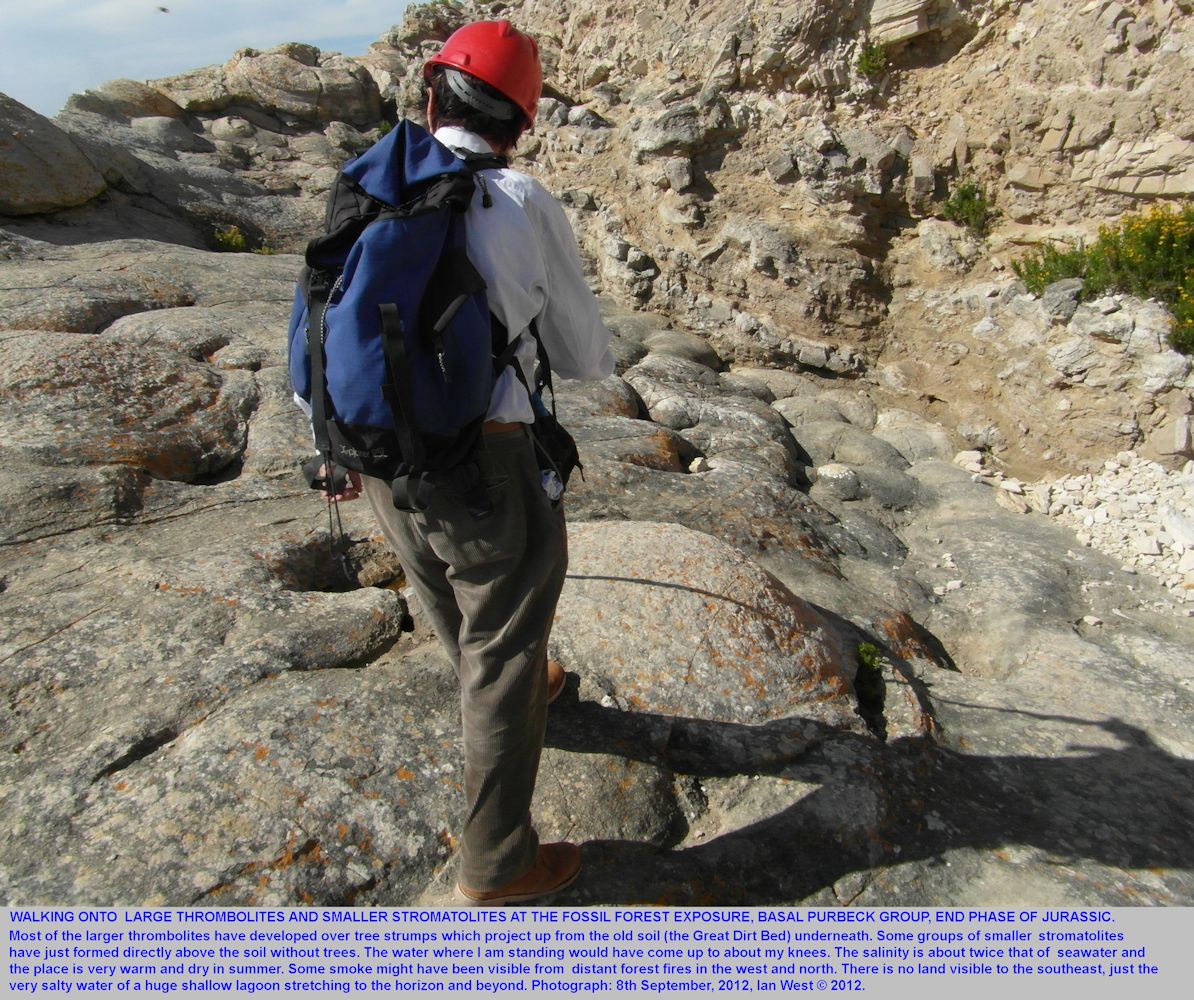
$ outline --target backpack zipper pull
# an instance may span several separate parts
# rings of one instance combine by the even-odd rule
[[[490,194],[486,180],[482,174],[478,173],[474,176],[476,176],[482,190],[482,205],[486,208],[490,208],[494,205]]]

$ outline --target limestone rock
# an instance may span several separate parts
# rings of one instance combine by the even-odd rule
[[[156,477],[188,481],[215,473],[239,459],[244,449],[247,418],[257,398],[251,380],[236,372],[225,373],[147,349],[131,356],[116,344],[76,335],[46,333],[0,342],[4,373],[0,378],[0,392],[4,399],[0,444],[44,465],[127,465]]]
[[[577,525],[570,534],[570,569],[552,635],[563,662],[608,680],[612,693],[634,707],[679,716],[738,722],[762,721],[796,714],[854,728],[846,638],[833,624],[727,546],[695,532],[672,525],[642,523]],[[637,638],[644,628],[661,628],[666,639],[645,659]]]
[[[870,23],[873,34],[879,41],[892,43],[906,41],[925,33],[930,30],[930,11],[934,5],[926,0],[878,0],[870,10]]]
[[[325,54],[310,45],[286,44],[261,53],[244,49],[227,62],[218,72],[200,71],[156,81],[154,85],[188,111],[219,112],[237,103],[305,121],[326,122],[340,120],[359,125],[373,125],[380,119],[380,97],[375,83],[363,67],[338,54]]]
[[[1074,179],[1097,189],[1136,195],[1163,195],[1169,197],[1189,196],[1194,190],[1194,142],[1162,131],[1145,140],[1130,142],[1111,140],[1099,148],[1078,154],[1074,161]]]
[[[0,180],[0,215],[24,215],[52,212],[86,203],[103,192],[107,186],[104,179],[66,134],[54,124],[13,99],[0,93],[0,159],[5,164]]]
[[[755,463],[787,479],[795,475],[797,462],[793,442],[782,417],[761,401],[733,396],[723,388],[712,370],[695,362],[661,355],[650,355],[625,374],[626,381],[639,393],[653,420],[680,431],[708,457],[718,456]]]
[[[81,111],[101,114],[115,118],[163,117],[180,118],[184,113],[181,108],[160,91],[144,83],[127,79],[117,79],[103,84],[97,88],[72,96],[65,105],[64,111]]]

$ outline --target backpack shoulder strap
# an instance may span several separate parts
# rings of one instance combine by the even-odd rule
[[[509,159],[505,156],[493,153],[482,153],[466,149],[462,147],[452,147],[452,151],[474,172],[486,169],[500,169],[509,167]]]

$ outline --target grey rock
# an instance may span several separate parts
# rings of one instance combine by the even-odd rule
[[[706,340],[693,334],[675,330],[665,330],[650,334],[644,339],[643,343],[650,353],[687,359],[714,370],[721,371],[724,367],[724,362]]]
[[[249,421],[243,456],[242,476],[287,477],[297,483],[299,461],[315,453],[310,423],[294,401],[288,370],[284,366],[265,367],[254,378],[257,402]]]
[[[585,129],[605,129],[611,127],[611,123],[591,109],[580,106],[569,109],[567,116],[567,125]]]
[[[951,435],[946,428],[907,411],[897,410],[885,410],[878,414],[874,427],[874,435],[892,446],[911,463],[931,458],[950,460],[956,451]]]
[[[733,722],[760,722],[797,713],[852,730],[859,725],[850,697],[850,680],[842,671],[848,639],[831,621],[801,601],[729,546],[675,525],[644,523],[577,524],[570,533],[570,568],[551,637],[563,662],[608,681],[612,693],[633,707],[667,715]],[[644,628],[661,628],[663,641],[645,658],[638,638]]]
[[[51,212],[86,203],[103,192],[107,185],[102,175],[96,170],[66,133],[53,123],[6,95],[0,94],[0,158],[6,167],[0,177],[0,215],[25,215]]]
[[[105,328],[100,336],[134,350],[148,345],[171,349],[198,361],[212,361],[223,367],[264,367],[286,364],[286,345],[280,335],[288,321],[290,306],[283,302],[240,302],[226,305],[162,308],[121,316]],[[256,362],[251,365],[229,365],[229,350],[250,351]]]
[[[920,489],[917,480],[906,473],[881,464],[876,463],[871,465],[859,464],[854,467],[862,486],[862,495],[870,499],[881,508],[887,510],[906,511],[914,508],[920,499]]]
[[[75,111],[87,112],[118,119],[133,119],[141,117],[158,117],[181,118],[185,113],[181,108],[158,90],[141,82],[127,79],[118,79],[103,84],[97,88],[69,97],[63,109],[66,114]]]
[[[815,465],[824,465],[835,461],[857,466],[880,467],[900,472],[908,468],[909,463],[896,449],[886,442],[847,422],[823,421],[812,420],[801,424],[795,433],[798,444],[809,454]]]
[[[761,386],[777,400],[795,396],[805,396],[814,394],[820,391],[820,387],[816,380],[807,375],[783,369],[769,369],[736,367],[723,376],[723,382],[734,385]]]
[[[695,362],[661,355],[650,355],[625,374],[625,379],[639,394],[653,420],[680,431],[708,457],[718,456],[756,464],[789,480],[794,481],[798,464],[795,448],[782,417],[759,400],[733,396],[722,386],[714,371]]]
[[[815,469],[815,480],[809,494],[815,499],[820,499],[822,495],[839,500],[856,500],[862,495],[862,484],[856,472],[850,467],[840,463],[831,463]]]
[[[978,241],[963,228],[955,224],[926,219],[918,225],[917,230],[921,251],[928,265],[934,269],[962,273],[969,269],[977,257],[980,249]]]
[[[1054,282],[1045,288],[1041,297],[1041,306],[1049,317],[1056,322],[1068,323],[1077,308],[1084,282],[1079,278],[1071,278]]]
[[[380,97],[376,84],[363,67],[338,54],[324,54],[312,46],[287,44],[260,53],[244,49],[218,70],[204,70],[156,81],[154,85],[187,111],[218,112],[235,105],[244,105],[305,121],[346,121],[355,125],[373,126],[380,118]]]
[[[641,403],[636,393],[624,380],[614,374],[600,381],[576,381],[561,379],[555,381],[557,416],[567,426],[589,417],[623,417],[636,418],[640,416]]]
[[[8,460],[6,476],[0,477],[0,502],[5,503],[7,512],[0,531],[0,544],[9,545],[57,537],[88,528],[121,522],[140,508],[141,496],[147,477],[126,466],[46,466],[13,456]]]
[[[1124,343],[1131,335],[1134,325],[1134,321],[1131,315],[1124,311],[1118,311],[1108,314],[1104,313],[1092,304],[1084,304],[1077,307],[1068,324],[1067,329],[1072,335],[1082,336],[1113,343]]]
[[[876,405],[868,392],[862,389],[828,388],[819,395],[821,399],[833,403],[841,414],[853,425],[867,431],[873,431],[876,426],[878,411]]]
[[[214,145],[177,118],[165,116],[143,116],[133,120],[131,124],[140,141],[138,145],[157,148],[172,154],[179,152],[214,152]]]
[[[663,154],[688,153],[696,151],[705,138],[706,130],[701,113],[694,105],[683,105],[666,110],[635,135],[634,148],[637,154],[655,156]]]
[[[880,171],[885,171],[893,165],[897,158],[897,151],[877,136],[868,131],[859,129],[844,129],[839,134],[840,142],[851,156],[860,159],[870,166]]]
[[[1056,32],[1077,14],[1023,9],[1006,48],[994,22],[962,51],[1002,68],[989,81],[1025,80],[1040,91],[1003,124],[986,121],[981,63],[962,71],[968,119],[932,125],[922,96],[901,112],[926,139],[890,143],[910,164],[905,191],[884,198],[886,153],[808,118],[807,98],[831,100],[849,85],[849,21],[828,4],[771,15],[761,8],[725,49],[639,10],[618,62],[560,50],[552,74],[562,93],[591,93],[613,130],[562,129],[568,105],[550,106],[523,152],[536,170],[576,174],[565,196],[588,259],[608,237],[626,244],[624,278],[593,269],[620,297],[660,313],[608,310],[618,368],[651,393],[658,424],[626,381],[560,386],[560,411],[587,459],[566,500],[575,527],[611,535],[573,561],[596,579],[572,580],[583,622],[553,641],[579,663],[552,715],[535,812],[541,835],[584,842],[585,873],[562,904],[984,905],[1011,898],[1032,906],[1185,905],[1193,898],[1190,807],[1171,793],[1190,784],[1190,624],[1152,610],[1168,595],[1143,572],[1130,575],[1044,518],[1001,510],[998,490],[925,458],[973,439],[1013,466],[1046,414],[1051,448],[1084,463],[1125,428],[1157,446],[1189,438],[1187,370],[1162,351],[1169,315],[1124,301],[1093,306],[1092,330],[1048,331],[1043,307],[1005,281],[953,291],[970,249],[948,233],[936,275],[914,254],[884,269],[889,224],[938,210],[929,147],[970,170],[1046,186],[1001,193],[1008,216],[1062,222],[1125,209],[1082,179],[1107,156],[1141,163],[1110,186],[1158,191],[1157,163],[1181,164],[1187,135],[1171,25],[1154,25],[1133,60],[1102,59],[1082,109],[1055,87]],[[100,438],[126,409],[147,425],[155,396],[192,402],[217,383],[238,415],[235,433],[215,433],[208,472],[195,484],[152,478],[139,465],[12,447],[1,573],[0,879],[21,904],[445,905],[461,816],[456,696],[450,669],[391,589],[402,584],[364,505],[343,504],[355,584],[331,555],[326,508],[292,477],[311,440],[288,391],[281,338],[298,260],[179,251],[165,240],[202,247],[215,226],[239,225],[253,242],[295,250],[321,223],[320,199],[341,161],[368,141],[371,88],[310,46],[292,45],[180,80],[188,111],[152,87],[118,82],[71,100],[59,122],[109,185],[101,198],[45,216],[14,217],[0,236],[0,336],[7,357],[69,329],[83,348],[65,370],[93,364],[128,401],[58,390],[50,355],[26,381],[51,390],[18,406],[35,426]],[[417,107],[422,59],[456,25],[423,6],[362,60],[400,110]],[[804,478],[810,464],[766,405],[792,396],[833,423],[811,426],[810,449],[849,457],[859,490],[848,500]],[[781,653],[811,607],[825,658],[851,685],[843,702],[783,704],[804,665]],[[715,371],[721,359],[860,372],[877,359],[892,376],[882,388],[779,371]],[[803,176],[764,219],[741,207],[773,185],[764,160],[789,144]],[[928,26],[950,50],[965,36],[950,10],[878,11],[888,29]],[[541,5],[523,12],[545,38],[595,38]],[[1058,155],[1075,153],[1075,176],[1038,173],[1040,135]],[[696,322],[719,360],[688,369],[664,350],[712,362],[687,335]],[[1172,123],[1174,143],[1127,134],[1153,118]],[[944,429],[892,411],[892,405],[952,414]],[[893,134],[889,110],[865,113],[868,140]],[[200,437],[223,402],[176,423]],[[780,650],[757,698],[745,674]],[[616,588],[656,589],[648,608],[622,601]],[[991,241],[1014,251],[1031,232],[997,230]],[[861,641],[877,646],[878,666],[858,673]],[[736,81],[732,107],[703,81]],[[1032,351],[1043,355],[1046,387],[1032,383]],[[660,214],[688,232],[651,235]],[[152,234],[158,243],[112,243],[115,234]],[[205,460],[192,440],[176,450],[191,465]],[[699,536],[631,522],[683,523]],[[668,92],[652,68],[666,51]],[[763,144],[725,142],[745,128]],[[989,314],[998,335],[974,329]]]
[[[129,240],[63,248],[29,241],[20,252],[0,262],[0,329],[38,329],[92,333],[103,329],[122,316],[159,309],[188,306],[228,307],[232,301],[290,303],[297,272],[295,258],[246,254],[214,254],[166,244]]]
[[[782,183],[794,178],[797,173],[796,165],[791,154],[785,152],[777,155],[767,163],[766,170],[770,177],[777,183]]]
[[[569,482],[567,502],[568,517],[575,521],[620,520],[664,520],[708,533],[741,550],[769,560],[796,560],[833,568],[841,552],[862,552],[861,546],[837,523],[836,519],[801,491],[756,466],[720,458],[709,472],[685,475],[622,462],[592,461],[586,467],[584,480]]]
[[[784,417],[788,424],[797,428],[810,421],[847,423],[846,418],[832,401],[817,397],[791,397],[780,400],[773,404],[773,408]]]
[[[77,335],[45,333],[0,342],[4,373],[0,377],[0,390],[5,402],[0,422],[0,445],[44,465],[127,465],[159,478],[188,481],[217,473],[239,459],[244,449],[247,419],[257,399],[252,379],[239,372],[220,372],[164,352],[147,349],[132,355],[113,343]]]
[[[595,460],[621,462],[648,468],[677,472],[683,471],[696,453],[696,448],[678,433],[649,421],[614,416],[588,418],[570,426],[582,460],[586,465]]]

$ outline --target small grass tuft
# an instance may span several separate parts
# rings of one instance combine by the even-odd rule
[[[862,76],[870,80],[877,80],[886,74],[890,67],[890,55],[887,47],[884,43],[867,41],[860,50],[855,65],[856,71]]]
[[[213,241],[218,251],[223,252],[248,252],[249,248],[247,238],[238,226],[234,225],[215,229],[213,235]]]
[[[979,236],[986,236],[999,213],[993,206],[985,189],[980,185],[967,181],[958,185],[950,195],[944,205],[942,213],[946,219],[963,225]]]

